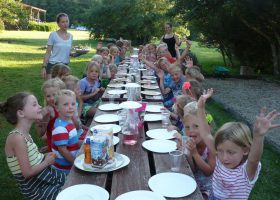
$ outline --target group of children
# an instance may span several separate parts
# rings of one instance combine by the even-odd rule
[[[69,67],[60,63],[52,68],[52,78],[45,81],[42,87],[45,103],[43,108],[39,105],[35,96],[26,92],[18,93],[0,104],[0,111],[9,122],[16,127],[9,134],[6,141],[5,149],[8,165],[18,184],[24,197],[28,199],[35,199],[39,196],[43,199],[54,199],[60,190],[73,163],[82,142],[87,132],[87,127],[81,123],[81,116],[93,118],[105,86],[101,84],[104,79],[113,79],[117,71],[117,66],[124,59],[126,52],[131,49],[128,41],[118,41],[116,45],[111,45],[107,48],[98,43],[97,53],[87,65],[85,77],[80,79],[72,75]],[[164,97],[164,106],[170,110],[173,123],[168,130],[175,129],[190,138],[185,142],[188,152],[186,156],[194,174],[199,187],[205,199],[247,199],[258,177],[261,167],[260,160],[263,148],[264,136],[269,129],[280,126],[271,123],[279,114],[275,110],[267,114],[265,109],[261,110],[254,126],[253,137],[247,125],[237,122],[231,122],[224,124],[213,136],[213,117],[205,111],[206,100],[212,96],[214,90],[210,89],[203,93],[202,84],[204,77],[200,72],[200,68],[192,62],[184,63],[184,61],[190,61],[190,57],[186,58],[190,50],[190,44],[188,42],[187,47],[182,54],[178,53],[176,59],[170,56],[166,45],[162,44],[158,46],[153,44],[145,45],[139,53],[139,60],[152,70],[157,78],[161,91]],[[36,124],[37,131],[42,138],[47,141],[47,151],[45,155],[41,153],[29,134],[32,123]],[[180,140],[181,135],[177,135]]]

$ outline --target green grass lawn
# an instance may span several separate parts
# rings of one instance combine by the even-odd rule
[[[0,34],[0,101],[4,100],[9,96],[21,91],[29,91],[35,94],[42,106],[43,104],[43,96],[40,88],[43,82],[40,76],[41,67],[45,50],[38,49],[46,44],[49,33],[43,32],[17,31],[5,31]],[[279,155],[266,144],[262,161],[262,168],[261,175],[251,195],[251,199],[277,199],[280,194],[279,181],[280,177],[279,166]],[[13,178],[8,169],[5,158],[4,146],[7,133],[13,128],[0,116],[0,177],[0,189],[1,187],[0,199],[21,199],[21,196]],[[198,46],[197,42],[193,42],[192,52],[195,52],[205,71],[212,72],[212,65],[223,65],[222,56],[214,49],[210,49]],[[211,100],[207,108],[213,115],[218,127],[225,122],[234,120],[230,114],[223,110],[221,106]],[[75,58],[71,58],[70,66],[74,75],[81,77],[85,69],[86,64],[90,59],[94,53],[94,48],[88,54]],[[79,31],[71,31],[74,37],[74,45],[80,44],[95,47],[97,41],[89,40],[87,32]],[[31,133],[37,144],[42,145],[42,143],[34,133],[33,129]]]

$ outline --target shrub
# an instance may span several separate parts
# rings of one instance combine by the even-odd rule
[[[40,23],[30,21],[28,26],[28,30],[39,31],[46,31],[48,32],[57,30],[58,26],[57,28],[57,24],[56,22],[52,22]]]

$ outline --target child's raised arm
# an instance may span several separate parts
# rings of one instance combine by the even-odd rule
[[[264,137],[269,130],[273,128],[280,127],[280,124],[272,124],[272,121],[278,116],[280,116],[280,113],[276,112],[276,110],[271,111],[271,112],[266,115],[267,110],[266,108],[262,108],[260,114],[256,118],[256,120],[253,131],[254,135],[253,136],[253,142],[251,146],[250,151],[248,156],[247,167],[246,169],[249,180],[253,180],[255,176],[256,171],[258,167],[259,162],[261,158],[263,150],[263,147]]]
[[[207,90],[206,94],[201,95],[201,96],[198,101],[198,110],[199,128],[199,132],[203,140],[211,153],[215,154],[216,153],[213,136],[212,136],[206,120],[205,105],[207,99],[211,97],[213,93],[213,89],[212,88]]]

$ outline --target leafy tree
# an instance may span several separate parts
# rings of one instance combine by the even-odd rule
[[[0,24],[1,24],[7,27],[15,27],[20,29],[27,25],[28,21],[28,17],[27,13],[23,10],[22,11],[21,3],[20,1],[10,0],[0,0]]]
[[[115,38],[123,37],[124,38],[129,39],[138,44],[148,43],[154,35],[159,37],[162,33],[163,23],[166,21],[165,14],[168,7],[168,2],[165,0],[154,1],[144,0],[129,0],[125,1],[103,0],[94,0],[94,6],[90,10],[87,25],[92,28],[92,36],[96,38],[112,37]]]
[[[274,73],[275,75],[279,74],[280,58],[280,44],[279,29],[280,15],[278,11],[280,7],[280,2],[277,0],[270,0],[266,1],[258,0],[173,0],[174,6],[170,13],[177,16],[179,15],[182,20],[187,20],[191,31],[197,33],[201,33],[201,38],[199,39],[207,45],[217,47],[225,57],[226,55],[231,61],[235,56],[242,64],[251,66],[266,72]]]

